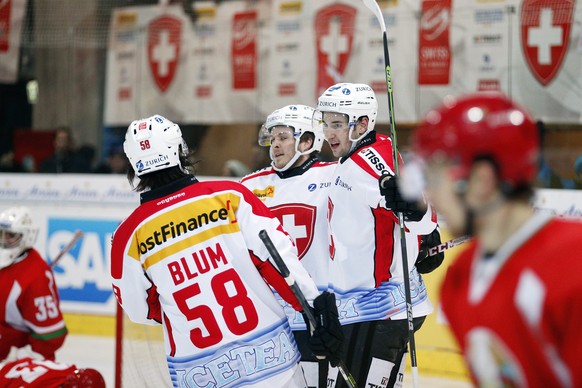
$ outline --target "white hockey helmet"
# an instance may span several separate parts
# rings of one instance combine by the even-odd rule
[[[30,211],[27,207],[19,206],[14,206],[3,211],[0,215],[0,268],[6,267],[14,263],[17,258],[26,250],[33,247],[38,235],[38,228],[33,222]]]
[[[370,86],[365,84],[343,83],[338,83],[328,88],[318,99],[318,104],[316,113],[314,116],[314,126],[322,126],[323,112],[331,112],[343,114],[348,118],[349,132],[349,138],[352,142],[356,142],[363,138],[366,134],[373,130],[376,122],[378,110],[378,105],[374,91]],[[367,130],[357,138],[352,137],[353,131],[358,119],[366,115],[369,118]]]
[[[181,166],[180,157],[180,152],[187,153],[186,145],[183,139],[181,130],[178,125],[159,115],[155,115],[148,118],[133,121],[128,128],[123,146],[125,152],[133,169],[138,177],[148,173],[169,168],[173,166]],[[182,145],[182,151],[179,150]]]
[[[306,155],[315,151],[320,152],[323,145],[324,136],[321,128],[312,128],[312,119],[314,112],[314,108],[303,105],[289,105],[276,110],[269,115],[259,132],[259,137],[258,141],[260,146],[270,146],[271,132],[274,127],[281,126],[288,127],[292,129],[295,140],[295,156],[282,168],[276,168],[273,164],[273,168],[279,171],[284,171],[290,168],[301,155]],[[302,134],[310,132],[314,135],[312,147],[302,152],[298,150]]]

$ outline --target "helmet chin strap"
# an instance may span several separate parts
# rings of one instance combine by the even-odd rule
[[[272,161],[271,165],[275,171],[282,172],[288,170],[298,159],[298,158],[303,154],[297,151],[296,150],[295,154],[289,161],[286,165],[281,168],[276,167],[274,161]],[[272,160],[273,158],[272,151],[270,149],[270,154]]]
[[[353,139],[352,136],[356,127],[357,122],[354,122],[350,124],[349,132],[348,133],[348,137],[351,142],[350,151],[348,152],[352,152],[356,147],[359,141],[365,137],[370,131],[368,129],[356,139]]]

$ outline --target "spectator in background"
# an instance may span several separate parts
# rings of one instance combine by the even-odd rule
[[[547,129],[544,122],[539,120],[535,123],[537,128],[540,141],[540,148],[541,150],[539,158],[539,165],[538,174],[536,179],[535,186],[545,188],[563,188],[570,189],[574,188],[574,183],[572,180],[559,176],[551,167],[547,162],[544,155],[545,145],[545,141],[547,133]]]
[[[100,164],[94,171],[95,173],[104,174],[126,174],[128,169],[128,161],[123,150],[122,146],[118,146],[113,148],[110,152],[105,162]]]
[[[251,171],[249,167],[241,161],[233,159],[225,161],[223,168],[223,176],[228,177],[242,177],[250,173]]]
[[[582,155],[580,155],[576,160],[574,164],[574,180],[573,178],[574,184],[574,188],[578,190],[582,189]]]
[[[42,173],[54,173],[75,172],[79,172],[78,157],[74,150],[72,136],[70,128],[66,127],[61,127],[56,130],[54,141],[54,154],[41,162],[38,171]]]
[[[15,156],[13,151],[9,150],[0,156],[0,172],[26,172],[22,166],[15,160]]]

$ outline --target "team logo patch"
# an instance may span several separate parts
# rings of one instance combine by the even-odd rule
[[[278,218],[286,232],[293,238],[298,252],[298,258],[301,259],[309,249],[313,240],[316,216],[316,207],[304,204],[286,204],[270,208],[274,215]]]
[[[251,191],[259,198],[263,201],[267,198],[273,198],[274,196],[275,191],[275,187],[271,185],[269,186],[268,186],[264,189],[255,189]]]
[[[178,61],[180,56],[182,23],[181,19],[166,15],[153,20],[148,27],[148,61],[150,70],[155,83],[161,92],[165,92],[173,81],[178,65]]]
[[[538,81],[544,86],[550,83],[558,73],[567,52],[574,9],[574,0],[557,0],[553,1],[541,0],[524,0],[521,9],[521,40],[525,58],[530,70]]]

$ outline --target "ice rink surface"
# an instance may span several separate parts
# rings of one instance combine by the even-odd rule
[[[96,369],[100,371],[104,377],[108,388],[114,386],[114,371],[115,351],[113,339],[108,337],[79,335],[69,335],[64,345],[57,353],[57,360],[63,362],[75,364],[79,368],[84,368],[88,367]],[[472,386],[469,383],[460,381],[426,376],[419,376],[418,388],[468,388]],[[412,375],[406,374],[403,387],[413,387]],[[126,388],[145,388],[143,387],[123,387]]]

